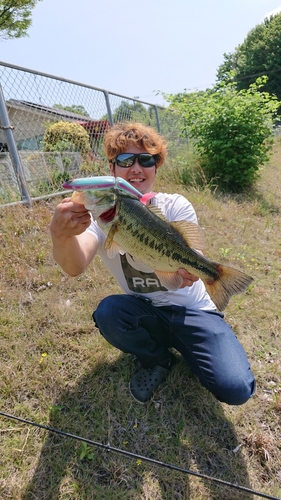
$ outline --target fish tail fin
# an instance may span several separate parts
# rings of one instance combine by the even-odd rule
[[[217,269],[220,275],[212,283],[208,280],[204,281],[206,289],[217,308],[220,311],[224,310],[228,303],[232,295],[239,294],[246,290],[248,286],[252,283],[253,279],[252,277],[239,270],[230,267],[217,264]]]

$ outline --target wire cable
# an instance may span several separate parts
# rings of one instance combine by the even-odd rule
[[[235,81],[248,80],[257,77],[265,75],[277,73],[281,71],[281,68],[275,68],[277,69],[269,70],[265,70],[254,74],[246,75],[238,77],[235,76],[231,79]]]
[[[37,427],[62,436],[80,441],[105,449],[106,451],[121,454],[128,457],[136,459],[173,470],[191,475],[207,480],[212,481],[225,486],[249,493],[250,494],[271,500],[281,500],[280,498],[274,497],[254,490],[249,488],[245,487],[203,474],[187,469],[182,468],[175,465],[170,464],[147,457],[124,450],[110,446],[110,444],[104,444],[85,438],[41,424],[27,420],[23,418],[0,411],[0,415],[7,418],[19,421],[23,423]]]

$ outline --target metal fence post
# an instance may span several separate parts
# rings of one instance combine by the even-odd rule
[[[107,109],[108,117],[110,125],[113,126],[114,124],[114,122],[111,109],[109,98],[109,94],[108,91],[104,91],[105,100]]]
[[[10,123],[3,92],[1,84],[0,86],[0,119],[2,123],[2,128],[5,132],[7,140],[7,143],[13,166],[17,181],[20,188],[22,199],[27,206],[32,207],[32,201],[26,186],[26,182],[23,170],[17,148]]]
[[[159,133],[161,133],[161,130],[159,118],[157,106],[156,105],[154,106],[155,110],[156,122],[157,128]]]

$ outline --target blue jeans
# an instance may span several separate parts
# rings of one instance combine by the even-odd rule
[[[162,307],[155,307],[148,301],[139,297],[128,295],[112,295],[102,300],[93,315],[94,320],[97,327],[108,342],[123,352],[134,354],[144,368],[151,368],[167,359],[169,346],[180,352],[194,374],[198,376],[202,385],[210,391],[220,401],[233,405],[239,405],[244,403],[255,393],[255,380],[244,350],[231,328],[224,320],[223,314],[216,311],[188,310],[184,307],[174,305]]]

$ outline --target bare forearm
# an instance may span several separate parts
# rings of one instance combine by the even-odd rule
[[[89,263],[89,259],[87,259],[87,256],[81,247],[78,236],[72,236],[67,239],[63,240],[60,239],[56,240],[56,238],[52,236],[53,244],[53,256],[55,260],[66,273],[71,276],[76,276],[83,273]]]
[[[65,199],[57,206],[50,225],[50,229],[53,245],[53,254],[54,258],[64,271],[71,276],[76,276],[80,274],[85,270],[89,263],[93,258],[97,250],[98,243],[95,237],[90,233],[85,231],[91,222],[90,216],[87,210],[81,205],[75,204],[69,198]]]

